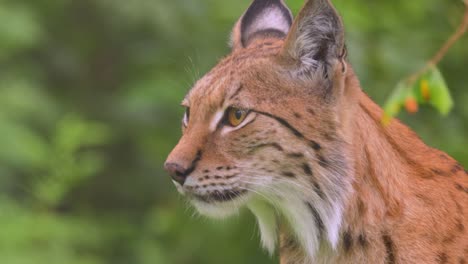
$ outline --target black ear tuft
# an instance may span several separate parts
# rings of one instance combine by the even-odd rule
[[[246,47],[255,39],[261,37],[261,38],[268,37],[281,38],[281,39],[286,37],[292,24],[292,16],[291,12],[282,0],[254,0],[252,4],[238,22],[233,33],[233,47]]]

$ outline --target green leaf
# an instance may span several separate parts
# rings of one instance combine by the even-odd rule
[[[393,117],[397,115],[400,111],[404,103],[405,97],[406,99],[411,92],[410,86],[409,88],[408,85],[405,81],[400,81],[402,82],[398,83],[395,89],[385,104],[384,108],[385,114],[388,117]]]
[[[440,71],[436,67],[432,67],[424,77],[428,80],[431,94],[430,104],[436,108],[441,114],[446,115],[450,112],[453,107],[454,103],[449,90],[443,77]]]

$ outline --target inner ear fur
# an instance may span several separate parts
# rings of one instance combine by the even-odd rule
[[[333,6],[330,0],[308,0],[295,20],[287,38],[282,52],[282,56],[285,60],[296,67],[298,72],[307,73],[318,71],[323,71],[324,77],[329,77],[334,74],[333,67],[329,67],[334,63],[341,62],[343,71],[346,71],[346,64],[344,61],[346,54],[344,40],[344,29],[342,20]]]
[[[247,47],[256,40],[264,38],[271,38],[284,39],[287,35],[292,24],[293,18],[290,10],[285,4],[283,0],[254,0],[248,9],[235,25],[231,38],[231,45],[234,50]]]

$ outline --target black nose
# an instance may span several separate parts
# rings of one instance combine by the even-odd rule
[[[164,165],[166,171],[168,171],[173,180],[174,180],[182,185],[183,185],[187,177],[187,169],[184,168],[178,164],[174,163],[166,163],[165,166]]]

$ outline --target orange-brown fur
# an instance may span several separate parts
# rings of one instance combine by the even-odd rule
[[[267,171],[278,179],[285,170],[296,176],[295,180],[307,185],[309,179],[297,174],[301,165],[308,164],[314,171],[313,181],[323,186],[326,196],[334,195],[334,190],[339,190],[339,199],[343,200],[343,212],[339,232],[339,241],[335,247],[321,238],[317,254],[313,256],[307,253],[283,216],[278,215],[281,228],[280,251],[281,263],[448,263],[461,264],[468,263],[468,175],[461,165],[446,154],[424,144],[413,131],[395,119],[387,126],[381,125],[382,111],[362,90],[350,65],[344,61],[334,60],[332,72],[332,94],[324,94],[324,79],[312,77],[303,79],[289,73],[294,66],[285,54],[285,40],[268,36],[256,38],[246,47],[235,41],[239,33],[239,22],[234,31],[233,52],[197,83],[187,96],[183,104],[191,109],[190,118],[181,140],[168,159],[168,163],[176,163],[186,168],[195,160],[196,166],[188,177],[193,177],[192,185],[179,188],[189,193],[208,188],[225,185],[237,178],[249,179],[249,173]],[[275,115],[276,119],[257,113],[252,123],[230,133],[222,133],[220,127],[211,132],[209,125],[216,113],[224,104]],[[268,150],[252,148],[251,152],[246,151],[252,142],[275,142]],[[341,187],[333,188],[332,175],[339,175]],[[306,144],[310,139],[321,146],[311,150]]]

